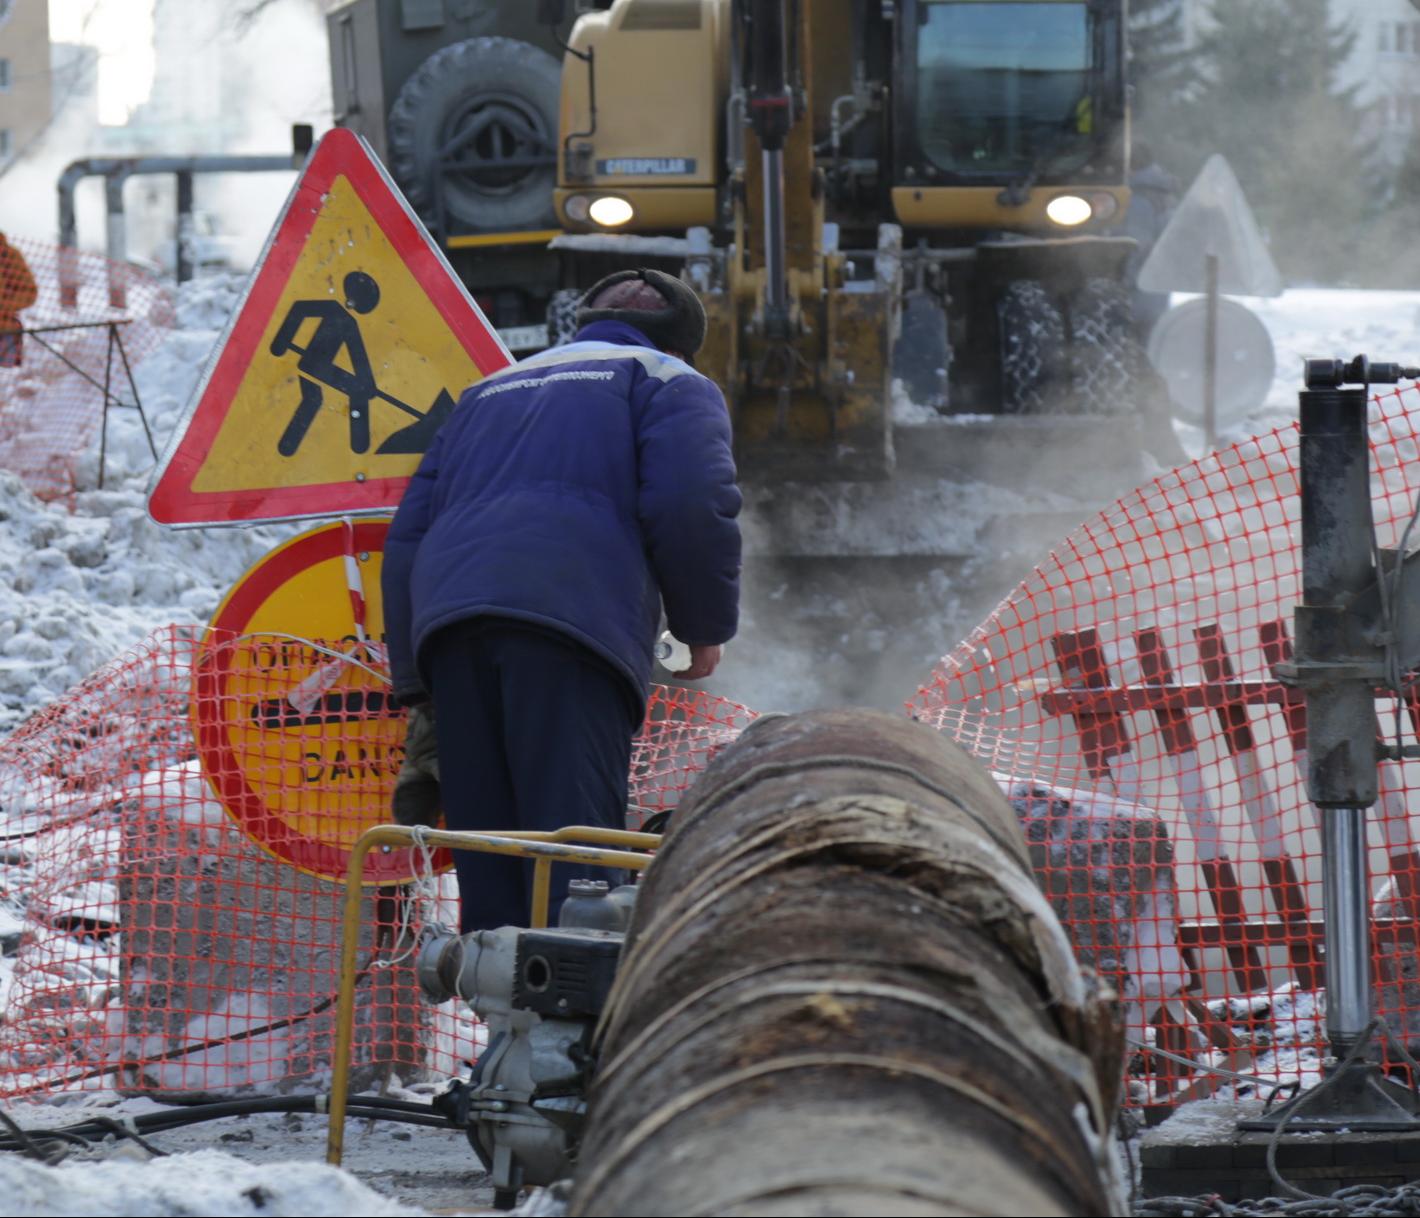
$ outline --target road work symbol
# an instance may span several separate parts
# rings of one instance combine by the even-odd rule
[[[344,305],[330,299],[298,300],[291,305],[269,350],[278,358],[290,351],[298,353],[300,400],[276,446],[282,457],[294,457],[323,405],[325,388],[348,399],[350,450],[356,454],[369,452],[371,440],[370,414],[372,401],[377,398],[413,417],[417,422],[391,435],[379,446],[378,453],[422,453],[454,404],[451,394],[443,388],[428,412],[421,412],[378,388],[356,316],[372,313],[380,302],[380,288],[374,277],[362,271],[352,271],[344,277]],[[305,347],[297,346],[294,340],[303,323],[315,319],[316,329]]]
[[[309,160],[189,407],[189,415],[163,462],[148,501],[153,519],[165,524],[214,524],[368,513],[397,506],[408,481],[464,389],[512,361],[502,343],[364,142],[338,127],[323,138]]]

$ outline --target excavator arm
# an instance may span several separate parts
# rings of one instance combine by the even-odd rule
[[[900,230],[882,225],[873,278],[850,279],[847,260],[837,248],[836,227],[825,224],[823,180],[814,162],[811,4],[803,0],[732,0],[733,78],[743,99],[744,154],[730,181],[734,241],[725,258],[722,290],[706,299],[711,318],[711,350],[701,366],[723,383],[735,413],[740,460],[749,471],[810,480],[884,477],[893,465],[888,409],[890,350],[898,327]]]

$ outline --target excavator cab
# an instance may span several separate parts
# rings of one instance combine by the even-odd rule
[[[895,162],[900,185],[1003,188],[1013,196],[999,205],[1008,210],[1036,184],[1122,181],[1123,166],[1120,124],[1124,109],[1122,53],[1116,6],[1054,0],[990,3],[979,0],[924,0],[909,6],[911,18],[899,23],[900,71],[895,98]],[[1107,207],[1098,215],[1068,209],[1054,222],[1068,227],[1111,218]],[[1043,213],[1032,210],[1025,223],[1040,225]]]
[[[893,97],[893,210],[916,252],[904,323],[922,338],[900,354],[897,370],[913,396],[945,409],[978,413],[1106,413],[1112,398],[1128,394],[1144,360],[1133,331],[1128,283],[1133,242],[1109,234],[1122,220],[1129,202],[1124,5],[1117,0],[912,0],[901,7],[896,29],[897,82]],[[932,379],[944,356],[952,366],[951,390]]]

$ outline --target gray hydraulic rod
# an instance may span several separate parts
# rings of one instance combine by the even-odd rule
[[[1371,1018],[1369,906],[1369,890],[1365,808],[1331,808],[1322,812],[1324,921],[1327,951],[1325,960],[1326,1022],[1331,1055],[1343,1060],[1367,1032]]]
[[[1325,1081],[1260,1117],[1242,1120],[1241,1128],[1371,1132],[1420,1129],[1411,1088],[1384,1076],[1367,1051],[1372,1022],[1370,904],[1366,808],[1377,800],[1380,747],[1376,734],[1376,689],[1393,682],[1392,660],[1413,667],[1393,605],[1388,613],[1375,554],[1367,425],[1370,385],[1420,377],[1420,369],[1357,358],[1351,361],[1306,359],[1306,387],[1300,394],[1300,457],[1302,600],[1295,610],[1295,661],[1276,667],[1277,675],[1305,691],[1309,795],[1322,814],[1325,974],[1329,1052]]]
[[[787,254],[783,148],[776,150],[765,150],[762,155],[764,183],[765,246],[767,279],[767,315],[773,323],[782,326],[788,315]]]
[[[61,304],[68,308],[77,305],[78,267],[74,252],[77,246],[77,217],[74,191],[85,177],[104,177],[107,220],[106,251],[109,261],[109,299],[112,307],[123,307],[123,284],[114,264],[122,265],[127,258],[122,188],[130,176],[156,174],[240,173],[286,171],[299,167],[304,157],[288,153],[279,155],[154,156],[131,158],[86,158],[69,163],[57,181],[60,258],[60,284]]]
[[[786,138],[795,120],[791,81],[791,20],[784,0],[743,0],[735,6],[735,17],[742,31],[744,61],[740,69],[747,88],[747,117],[762,149],[765,260],[766,266],[765,321],[771,334],[783,338],[787,329],[789,306],[783,151]]]

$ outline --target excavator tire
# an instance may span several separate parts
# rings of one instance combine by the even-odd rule
[[[516,39],[481,36],[447,46],[428,57],[402,88],[389,115],[387,134],[393,177],[425,221],[438,223],[440,154],[464,132],[479,128],[468,145],[456,151],[456,158],[476,157],[483,163],[478,169],[444,172],[442,191],[443,217],[452,226],[480,231],[550,227],[556,222],[552,206],[560,97],[560,63],[547,52]],[[499,166],[500,158],[545,158],[546,164]]]
[[[1001,350],[1002,414],[1034,414],[1057,413],[1068,408],[1068,367],[1065,323],[1062,314],[1040,283],[1032,280],[1019,280],[1008,284],[1001,293],[998,304]]]
[[[1105,415],[1126,413],[1134,409],[1141,382],[1148,368],[1147,357],[1134,332],[1130,296],[1123,284],[1109,279],[1095,279],[1088,282],[1071,304],[1070,379],[1081,413]]]
[[[547,308],[548,346],[553,347],[563,345],[571,341],[576,332],[576,317],[577,309],[582,293],[577,289],[560,289],[551,296]]]

